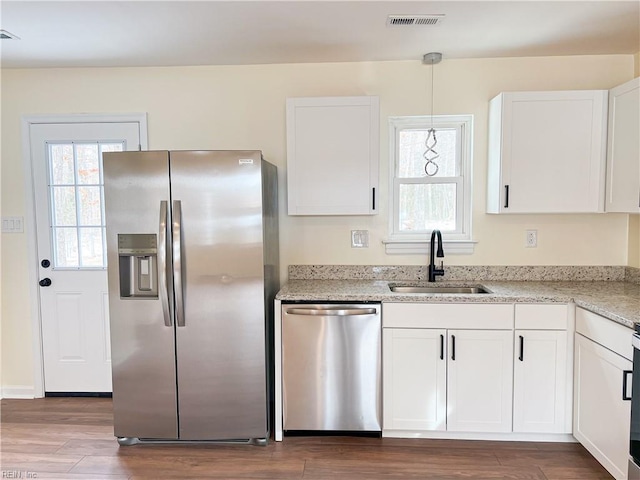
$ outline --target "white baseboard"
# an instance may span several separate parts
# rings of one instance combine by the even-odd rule
[[[35,389],[33,386],[13,385],[5,385],[1,387],[0,394],[0,398],[15,399],[31,399],[35,398]]]
[[[571,434],[556,434],[507,432],[503,433],[461,432],[433,431],[391,430],[382,430],[382,437],[399,438],[416,438],[439,439],[474,440],[515,441],[549,442],[577,443],[576,438]]]

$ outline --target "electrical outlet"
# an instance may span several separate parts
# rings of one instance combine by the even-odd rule
[[[368,230],[351,230],[351,248],[369,248],[369,234]]]
[[[537,246],[537,230],[526,230],[526,234],[525,247],[528,248],[536,248]]]

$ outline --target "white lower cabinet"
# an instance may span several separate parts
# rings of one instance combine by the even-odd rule
[[[383,428],[398,430],[415,430],[442,431],[446,430],[446,358],[444,353],[446,330],[424,329],[384,328],[383,333],[383,375],[384,381],[383,406]]]
[[[569,321],[569,309],[567,304],[515,304],[514,363],[514,396],[513,431],[523,433],[550,433],[571,434],[572,386],[572,364],[571,347],[572,337],[567,332]]]
[[[402,436],[420,436],[421,431],[481,432],[510,432],[512,428],[513,330],[513,305],[499,305],[383,304],[383,430]],[[445,325],[453,328],[436,328]]]
[[[515,330],[514,398],[513,432],[555,433],[571,433],[571,426],[566,423],[567,355],[567,331],[528,330]]]
[[[572,382],[573,374],[571,358],[573,347],[572,317],[567,304],[447,304],[383,303],[383,435],[407,437],[432,436],[436,432],[461,438],[479,438],[569,440],[572,429]]]
[[[627,470],[629,454],[630,422],[631,402],[623,399],[623,385],[626,376],[629,383],[632,369],[631,344],[632,331],[589,312],[578,309],[576,317],[574,390],[574,436],[608,471],[614,478],[620,480],[627,479]]]
[[[511,432],[512,424],[513,332],[504,330],[449,330],[449,342],[447,394],[448,403],[447,430],[459,432]]]

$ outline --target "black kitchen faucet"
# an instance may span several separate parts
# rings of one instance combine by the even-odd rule
[[[444,258],[444,253],[442,245],[442,236],[440,230],[433,230],[431,235],[430,242],[430,260],[428,268],[428,282],[436,282],[436,276],[444,276],[443,260],[440,264],[440,268],[436,268],[435,263],[435,259],[434,254],[439,258]],[[436,235],[438,244],[437,249],[437,254],[435,254],[435,241]]]

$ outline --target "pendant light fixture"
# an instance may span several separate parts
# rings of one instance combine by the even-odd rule
[[[425,141],[425,151],[423,154],[425,161],[424,171],[427,176],[434,176],[437,174],[439,167],[436,161],[439,157],[439,155],[435,149],[437,144],[436,131],[433,127],[434,95],[434,65],[440,62],[442,58],[442,54],[437,52],[432,52],[424,55],[423,58],[423,63],[431,66],[431,125],[427,133],[427,137]]]

